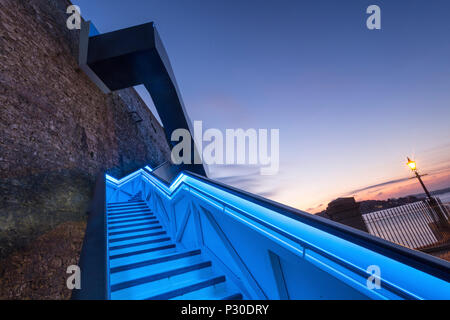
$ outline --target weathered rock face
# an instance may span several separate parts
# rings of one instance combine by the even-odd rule
[[[0,201],[0,247],[3,258],[14,249],[24,247],[35,238],[47,231],[66,221],[84,221],[85,213],[91,197],[92,182],[90,176],[80,171],[62,170],[27,176],[18,176],[0,180],[0,193],[2,197]]]
[[[84,222],[65,222],[47,233],[40,236],[20,250],[14,252],[4,259],[0,261],[0,299],[70,299],[72,292],[66,286],[67,275],[66,271],[68,266],[78,264],[78,258],[83,240],[83,236],[86,225]]]
[[[15,250],[28,244],[37,237],[68,221],[84,221],[86,209],[90,200],[95,177],[101,170],[107,170],[115,176],[121,176],[147,164],[155,166],[169,159],[170,154],[163,130],[147,107],[132,88],[107,95],[103,94],[77,66],[78,32],[66,28],[66,9],[70,2],[66,0],[0,0],[0,258],[4,258]],[[137,123],[131,112],[136,112],[143,121]],[[58,241],[71,241],[71,239],[59,239]]]

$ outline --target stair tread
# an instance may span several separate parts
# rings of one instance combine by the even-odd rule
[[[216,276],[211,278],[199,281],[194,282],[188,285],[184,286],[180,288],[174,288],[171,290],[146,298],[146,300],[167,300],[186,293],[198,290],[205,287],[224,282],[226,281],[225,276]]]
[[[123,230],[128,230],[133,228],[134,227],[139,227],[150,226],[155,225],[151,219],[150,221],[138,222],[125,225],[126,226],[116,225],[108,227],[108,231]]]
[[[133,263],[137,263],[163,256],[172,253],[176,252],[177,248],[176,247],[174,248],[170,248],[162,250],[160,250],[152,252],[143,253],[125,257],[112,259],[110,261],[110,268],[118,267],[131,264]]]
[[[158,238],[144,241],[137,242],[126,244],[114,246],[110,246],[109,250],[112,251],[121,249],[126,248],[131,248],[131,247],[143,245],[153,243],[158,243],[166,241],[171,240],[170,237],[165,236],[165,237]]]
[[[123,237],[126,238],[121,240],[119,239],[114,239],[114,241],[110,241],[109,246],[111,247],[115,246],[132,244],[151,240],[156,239],[163,237],[167,237],[167,233],[161,229],[151,233],[152,234],[137,236],[139,237]]]
[[[145,203],[134,203],[136,204],[132,204],[114,205],[108,205],[107,208],[110,209],[114,209],[131,208],[139,208],[143,207],[148,208],[150,207]]]
[[[115,208],[108,208],[107,211],[108,213],[113,214],[121,214],[126,213],[129,211],[152,211],[151,209],[146,206],[141,206],[139,207],[133,207]]]
[[[153,219],[143,219],[145,220],[135,221],[129,221],[118,223],[116,223],[109,226],[115,228],[113,229],[107,229],[110,230],[115,230],[124,228],[133,227],[133,225],[141,223],[145,223],[148,225],[152,225],[159,224],[161,223],[157,220]]]
[[[119,202],[115,203],[108,203],[108,206],[119,206],[136,205],[147,205],[147,203],[141,200],[137,200],[139,201],[122,202],[124,203]]]
[[[113,228],[118,227],[127,227],[132,225],[141,223],[154,224],[159,222],[158,220],[153,218],[153,219],[146,218],[138,221],[128,221],[130,220],[122,221],[117,221],[114,223],[109,222],[108,224],[110,228],[113,227]],[[135,219],[130,219],[133,220]]]
[[[130,236],[128,234],[126,237],[113,239],[109,239],[109,245],[112,246],[120,245],[125,244],[141,241],[145,241],[150,239],[154,239],[160,237],[164,235],[167,235],[165,231],[162,229],[158,230],[154,230],[156,231],[146,234]]]
[[[139,236],[143,236],[147,234],[150,234],[159,230],[162,230],[162,226],[160,225],[154,225],[154,226],[159,228],[155,229],[149,230],[145,228],[146,230],[139,229],[137,228],[138,231],[128,232],[125,234],[118,234],[108,235],[109,239],[111,240],[115,240],[120,239],[126,237]]]
[[[138,201],[134,201],[118,202],[112,202],[108,203],[108,206],[122,205],[133,204],[144,204],[146,203],[142,200],[136,200]]]
[[[121,205],[134,204],[144,204],[146,203],[142,200],[136,200],[138,201],[134,201],[118,202],[113,202],[106,204],[109,206]]]
[[[169,279],[178,275],[182,275],[191,271],[200,270],[211,267],[211,261],[203,261],[198,263],[176,268],[174,269],[163,272],[152,274],[132,280],[127,281],[118,283],[111,286],[111,290],[112,292],[143,284],[165,279]]]
[[[200,255],[195,256],[186,257],[174,260],[159,263],[141,267],[120,272],[115,273],[111,273],[110,278],[111,284],[115,284],[127,281],[134,280],[152,275],[165,273],[165,272],[197,264],[201,262],[205,262],[205,259]]]
[[[112,211],[108,210],[108,217],[115,217],[115,216],[119,217],[123,215],[132,214],[150,213],[152,213],[152,211],[147,209],[142,209],[144,210],[132,210],[116,211]]]
[[[113,227],[113,226],[118,224],[121,222],[128,222],[131,220],[137,219],[141,219],[154,220],[158,218],[152,214],[142,214],[136,215],[134,214],[132,215],[117,217],[109,217],[107,218],[108,222],[108,224],[112,224],[109,226]]]
[[[157,264],[162,262],[174,260],[185,257],[192,256],[200,255],[201,251],[198,249],[194,250],[180,251],[173,253],[167,254],[162,256],[136,263],[133,263],[129,265],[125,265],[121,267],[115,268],[111,268],[110,272],[113,273],[144,266],[148,265]]]
[[[113,226],[118,225],[135,222],[142,221],[148,221],[153,220],[146,217],[142,217],[140,218],[131,218],[126,220],[108,221],[108,225],[109,225]]]
[[[137,232],[146,231],[151,231],[153,230],[162,229],[162,226],[157,223],[153,224],[151,224],[143,226],[136,226],[129,228],[124,229],[120,229],[110,230],[108,233],[109,236],[123,235],[132,234]]]
[[[110,257],[113,256],[120,255],[118,254],[132,253],[153,248],[156,248],[168,245],[169,244],[174,244],[174,242],[169,238],[165,238],[169,240],[157,242],[134,246],[132,247],[118,249],[114,249],[109,251]]]
[[[197,290],[172,298],[172,300],[221,300],[226,299],[232,297],[236,295],[240,295],[239,291],[235,288],[232,287],[228,281],[224,282]]]
[[[154,216],[154,214],[150,211],[148,212],[140,212],[136,213],[134,212],[116,213],[112,213],[108,214],[108,218],[114,218],[127,217],[136,214],[148,214],[150,216]]]
[[[171,241],[168,241],[168,243],[160,243],[156,246],[153,246],[145,249],[137,250],[135,249],[120,253],[116,252],[110,254],[110,260],[112,260],[127,257],[132,257],[138,255],[155,252],[155,251],[159,251],[171,248],[175,248],[176,244]]]
[[[115,203],[108,203],[108,206],[117,206],[134,205],[146,205],[146,203],[144,201],[140,200],[139,201],[127,202],[119,203],[121,202]]]
[[[113,208],[107,208],[107,212],[111,214],[118,214],[125,213],[131,211],[153,211],[146,206],[140,206],[138,207],[131,207]]]
[[[203,269],[195,270],[168,278],[164,278],[160,280],[145,283],[135,286],[112,292],[110,297],[113,299],[146,299],[175,290],[207,280],[218,277],[214,273],[211,267]]]
[[[134,202],[118,203],[110,203],[109,202],[108,207],[121,206],[126,206],[141,205],[145,205],[147,204],[143,201],[140,202],[138,201]]]
[[[119,220],[132,218],[137,217],[150,217],[154,219],[156,219],[156,217],[152,214],[149,212],[141,212],[139,213],[135,213],[122,215],[114,216],[108,216],[108,220],[111,221],[115,221]]]

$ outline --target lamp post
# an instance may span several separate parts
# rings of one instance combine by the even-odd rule
[[[407,164],[411,170],[412,170],[419,181],[425,192],[430,206],[432,211],[436,214],[438,218],[439,228],[443,228],[441,227],[447,228],[449,227],[449,223],[445,217],[446,216],[439,205],[435,198],[432,198],[431,195],[425,185],[421,178],[422,175],[420,175],[417,169],[417,167],[416,162],[407,157],[408,162],[407,163]]]
[[[408,162],[407,163],[407,164],[414,173],[424,190],[427,196],[427,198],[431,200],[431,196],[429,192],[421,178],[421,176],[418,172],[417,169],[416,162],[407,157]]]

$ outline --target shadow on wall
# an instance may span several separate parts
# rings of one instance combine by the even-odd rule
[[[65,286],[67,266],[78,263],[78,258],[81,250],[86,224],[86,212],[87,206],[92,196],[92,180],[90,176],[82,172],[71,170],[64,170],[49,173],[0,180],[0,192],[2,196],[0,203],[0,299],[70,299],[71,292]]]
[[[23,177],[0,179],[0,192],[2,196],[0,200],[0,258],[5,258],[13,249],[23,247],[40,235],[67,221],[85,221],[87,209],[92,195],[93,179],[88,175],[82,172],[73,170],[64,170]]]
[[[35,239],[25,247],[9,255],[7,259],[0,260],[0,300],[9,299],[69,299],[72,293],[66,286],[67,274],[67,265],[78,265],[78,258],[81,250],[86,223],[82,221],[78,222],[66,222],[59,225],[52,230]]]

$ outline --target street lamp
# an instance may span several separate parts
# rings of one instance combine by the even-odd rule
[[[416,162],[412,160],[408,157],[407,160],[408,160],[407,164],[411,169],[413,171],[417,170],[416,169]]]
[[[429,200],[430,199],[431,201],[431,196],[429,192],[426,187],[421,178],[422,175],[419,174],[417,170],[416,162],[407,157],[408,162],[407,163],[407,164],[414,173],[417,178],[422,186]]]
[[[411,170],[412,170],[422,186],[427,196],[429,205],[430,205],[431,211],[433,211],[436,215],[437,213],[438,223],[438,227],[446,229],[447,231],[450,226],[445,214],[436,199],[432,198],[430,194],[422,180],[421,177],[427,174],[421,175],[419,174],[417,169],[416,162],[407,157],[408,162],[407,163],[407,164]]]

